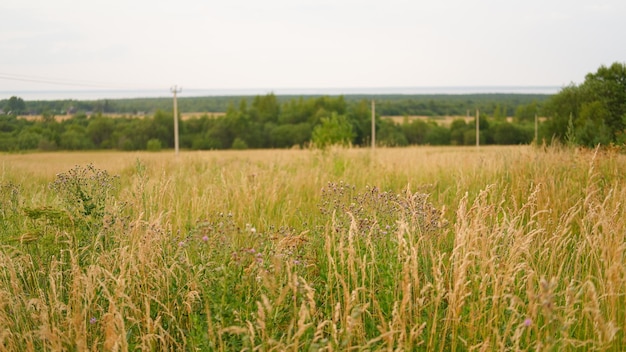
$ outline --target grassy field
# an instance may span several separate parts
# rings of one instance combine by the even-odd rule
[[[0,164],[0,351],[85,350],[317,351],[380,350],[398,351],[537,350],[622,350],[626,342],[626,155],[611,152],[527,147],[428,147],[372,150],[358,149],[193,152],[129,153],[116,152],[1,154]]]

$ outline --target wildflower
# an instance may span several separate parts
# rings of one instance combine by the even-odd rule
[[[532,324],[532,319],[530,318],[526,318],[524,321],[523,325],[527,327],[530,327]]]
[[[202,237],[202,241],[205,242],[207,242],[209,238],[207,237],[209,236],[205,235]]]
[[[185,243],[184,241],[180,241],[178,245],[180,246],[178,247],[182,247],[186,244]]]
[[[97,318],[93,317],[91,317],[89,321],[89,323],[93,325],[94,324],[97,322]]]

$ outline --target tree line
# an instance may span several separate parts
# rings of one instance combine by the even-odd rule
[[[551,118],[547,121],[546,131],[558,139],[572,145],[579,145],[589,147],[612,144],[624,146],[626,142],[626,63],[615,62],[609,66],[601,65],[596,72],[587,74],[583,83],[578,85],[571,84],[547,101],[544,107],[545,114]]]
[[[307,147],[313,145],[321,147],[333,144],[368,146],[371,142],[371,100],[349,100],[342,96],[294,97],[284,101],[272,93],[230,102],[223,115],[208,114],[179,121],[180,147],[191,150]],[[109,117],[102,113],[77,113],[71,119],[59,120],[52,113],[44,113],[41,119],[34,120],[19,118],[13,114],[0,114],[0,150],[7,151],[32,150],[80,150],[103,149],[136,150],[170,148],[174,147],[173,116],[170,111],[157,110],[154,114],[140,118],[132,115]],[[474,123],[460,118],[447,125],[439,124],[436,118],[411,120],[407,116],[402,124],[377,115],[375,119],[377,145],[400,146],[425,144],[436,145],[475,145]],[[506,119],[507,112],[502,108],[495,109],[491,115],[481,112],[481,144],[511,144],[530,143],[534,137],[532,122],[540,104],[533,102],[516,107],[514,122]]]
[[[364,100],[375,100],[377,104],[377,112],[383,116],[462,116],[477,109],[491,115],[498,110],[502,115],[513,116],[518,106],[528,104],[534,101],[540,104],[549,99],[551,95],[541,94],[434,94],[432,95],[347,95],[342,97],[347,104],[354,104]],[[89,116],[95,114],[103,114],[152,115],[158,111],[167,111],[172,109],[172,97],[151,98],[113,99],[91,100],[74,100],[70,99],[62,100],[23,101],[18,97],[11,97],[10,99],[0,100],[0,110],[15,115],[35,115],[50,114],[59,115],[84,113]],[[226,112],[232,104],[236,106],[244,100],[249,105],[253,103],[255,96],[215,96],[193,97],[178,96],[179,108],[180,113],[197,112]],[[305,100],[323,98],[321,95],[305,95],[299,96],[281,95],[276,97],[279,104],[286,104],[292,100],[301,98]]]

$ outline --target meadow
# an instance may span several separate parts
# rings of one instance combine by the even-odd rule
[[[626,155],[613,151],[547,147],[517,146],[509,147],[423,147],[387,149],[271,150],[183,152],[176,158],[171,150],[157,153],[100,152],[0,154],[0,351],[171,351],[361,351],[580,350],[619,351],[626,343]]]

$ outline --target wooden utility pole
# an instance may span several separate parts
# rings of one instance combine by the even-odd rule
[[[182,87],[177,87],[175,84],[170,90],[173,94],[173,105],[174,123],[174,127],[175,149],[175,155],[178,156],[179,152],[179,139],[178,124],[177,93],[179,93],[182,91]]]
[[[479,109],[476,109],[476,146],[477,148],[480,146],[479,135]]]
[[[536,113],[535,116],[535,145],[538,145],[538,117]]]
[[[371,118],[371,136],[372,134],[371,140],[371,144],[372,150],[376,149],[375,148],[375,102],[373,99],[371,102],[372,117]]]

